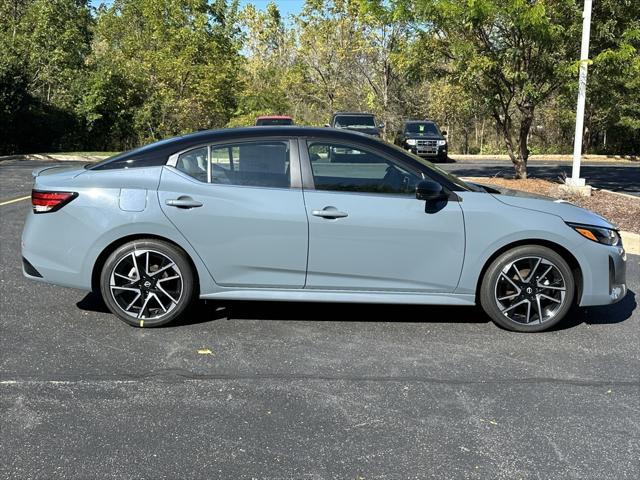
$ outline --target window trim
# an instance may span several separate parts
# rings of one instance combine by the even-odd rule
[[[336,139],[313,137],[299,138],[301,144],[300,149],[300,158],[302,165],[302,169],[303,189],[328,193],[383,196],[407,198],[407,194],[371,192],[366,192],[326,190],[316,189],[309,153],[310,144],[319,143],[329,144],[334,143],[343,146],[366,151],[373,153],[388,161],[398,164],[408,171],[412,172],[423,179],[426,179],[442,183],[437,180],[427,175],[422,171],[409,163],[385,153],[364,143],[355,142]],[[449,191],[449,189],[444,186],[442,187]]]
[[[296,137],[280,136],[260,136],[256,137],[248,137],[240,139],[228,139],[216,142],[205,142],[174,153],[169,156],[165,165],[173,168],[180,172],[177,168],[178,157],[183,154],[193,150],[206,147],[207,149],[207,182],[203,182],[193,177],[188,176],[195,181],[203,185],[249,188],[262,188],[283,190],[290,189],[301,189],[303,184],[301,176],[301,162],[300,153],[302,149],[299,146]],[[271,142],[279,142],[288,143],[289,149],[290,186],[285,188],[247,185],[221,184],[215,184],[211,182],[211,155],[212,150],[226,146],[236,145],[248,143],[268,143]]]

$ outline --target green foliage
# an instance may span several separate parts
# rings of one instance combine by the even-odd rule
[[[114,106],[128,111],[121,119],[131,122],[137,134],[136,143],[152,140],[205,128],[221,127],[228,121],[236,105],[235,93],[238,89],[239,32],[235,24],[236,6],[217,1],[212,4],[198,0],[116,0],[111,6],[98,12],[95,34],[95,50],[89,61],[96,66],[93,74],[99,77],[91,84],[96,90],[88,94],[99,101],[104,92],[116,91],[118,97]],[[94,119],[87,117],[90,124]]]
[[[300,14],[283,18],[276,1],[261,10],[249,3],[240,11],[237,0],[116,0],[94,10],[87,0],[0,0],[0,153],[63,149],[122,150],[153,140],[206,128],[252,125],[259,114],[289,114],[300,124],[322,125],[337,110],[370,111],[386,124],[385,135],[389,140],[405,118],[433,118],[448,132],[451,152],[510,153],[519,176],[525,176],[529,152],[570,152],[573,137],[582,0],[307,0]],[[584,147],[595,152],[640,153],[640,3],[636,0],[598,0],[594,5]]]
[[[516,167],[517,176],[526,178],[526,162],[529,154],[527,143],[536,108],[569,80],[580,35],[580,13],[574,0],[557,0],[551,2],[516,0],[423,0],[418,2],[416,17],[429,23],[421,38],[425,48],[438,53],[444,64],[442,68],[451,82],[458,83],[475,97],[482,99],[503,135],[506,147]]]

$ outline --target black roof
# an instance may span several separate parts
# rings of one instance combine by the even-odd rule
[[[128,151],[109,158],[90,167],[96,170],[130,167],[145,167],[162,165],[166,163],[168,157],[174,153],[205,144],[246,138],[267,137],[308,137],[342,139],[356,141],[363,143],[379,145],[385,143],[371,136],[350,130],[328,128],[297,126],[253,126],[248,127],[198,131],[190,134],[169,138]]]
[[[362,116],[376,116],[372,113],[366,112],[355,112],[339,111],[341,112],[336,112],[332,115],[334,116],[341,115],[348,115],[357,116],[355,115]]]
[[[416,123],[430,123],[435,124],[436,122],[432,120],[427,119],[423,120],[416,119],[413,119],[409,120],[405,120],[404,122],[405,124]]]

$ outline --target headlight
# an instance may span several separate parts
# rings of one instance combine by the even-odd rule
[[[437,143],[438,146],[445,146],[447,142],[445,141],[447,140],[438,140]]]
[[[568,225],[584,237],[595,242],[611,246],[621,246],[621,239],[617,231],[610,229],[599,227],[569,223]]]
[[[407,139],[406,141],[407,145],[415,146],[416,144],[416,139]]]

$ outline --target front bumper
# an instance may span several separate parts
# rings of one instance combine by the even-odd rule
[[[434,147],[424,148],[417,146],[412,146],[405,144],[405,149],[409,151],[414,154],[424,158],[437,159],[443,161],[448,158],[448,149],[447,145]]]
[[[621,301],[627,293],[626,276],[626,252],[622,246],[609,247],[589,241],[580,249],[585,255],[586,262],[582,263],[583,279],[583,289],[579,306],[592,306],[612,304]]]
[[[626,253],[623,247],[616,247],[620,250],[614,255],[609,255],[609,296],[612,304],[622,300],[627,293],[626,278]]]

